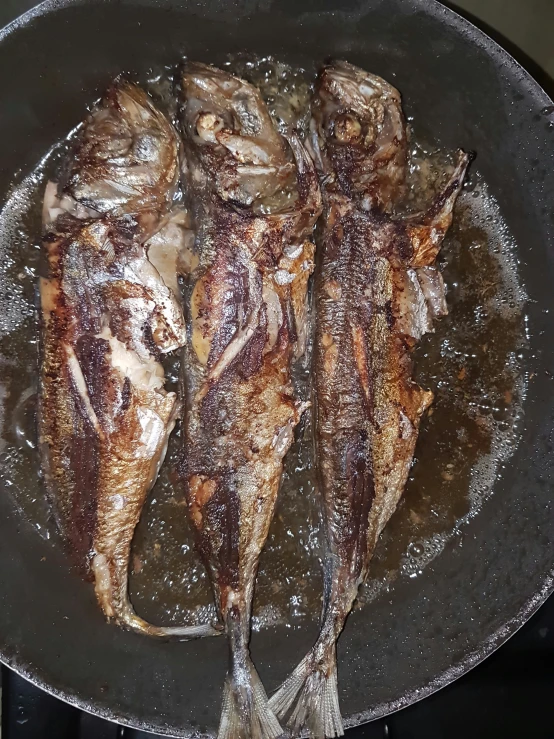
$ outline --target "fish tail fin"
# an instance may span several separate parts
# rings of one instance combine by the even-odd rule
[[[295,131],[289,131],[285,136],[292,150],[294,158],[296,164],[298,192],[302,203],[305,209],[312,210],[317,214],[321,213],[322,205],[321,192],[314,162],[307,149]]]
[[[268,703],[279,719],[283,719],[289,714],[287,725],[296,735],[304,728],[308,728],[311,736],[319,739],[343,736],[344,732],[338,697],[336,649],[336,640],[333,629],[324,627],[316,644],[272,697]]]
[[[186,641],[211,636],[217,636],[223,634],[223,629],[215,623],[208,623],[182,627],[178,626],[165,627],[153,625],[138,616],[130,606],[118,620],[122,626],[138,633],[163,639],[175,639],[181,641]]]
[[[215,623],[209,623],[183,627],[176,626],[164,627],[153,625],[138,616],[134,609],[129,597],[127,578],[127,565],[116,565],[104,554],[96,554],[91,565],[94,578],[96,597],[108,621],[112,621],[125,628],[140,634],[167,639],[171,638],[185,641],[210,636],[216,636],[223,633],[223,628]]]
[[[227,676],[224,688],[222,711],[218,735],[218,739],[235,739],[242,737],[256,739],[276,739],[283,734],[283,730],[269,706],[267,695],[251,659],[247,657],[243,672],[235,670]]]
[[[227,622],[231,653],[231,662],[224,687],[221,718],[217,739],[275,739],[283,735],[283,730],[269,706],[267,695],[254,665],[250,657],[246,638],[243,629],[239,633],[240,625]],[[233,635],[232,629],[237,629]]]
[[[473,156],[459,149],[457,163],[449,180],[427,212],[411,216],[405,219],[408,236],[411,240],[414,251],[411,266],[415,268],[432,265],[438,254],[444,237],[452,222],[454,206],[462,187],[467,168]]]

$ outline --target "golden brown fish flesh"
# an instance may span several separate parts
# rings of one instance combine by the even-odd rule
[[[442,279],[434,263],[452,216],[452,210],[462,184],[469,157],[462,152],[448,185],[427,213],[402,219],[393,214],[405,190],[407,154],[406,129],[399,92],[382,79],[344,62],[327,65],[319,75],[313,105],[310,144],[320,177],[324,206],[321,243],[321,268],[316,276],[315,301],[314,377],[316,417],[316,451],[320,489],[323,501],[327,553],[324,568],[324,599],[321,632],[315,645],[269,703],[279,719],[288,716],[293,732],[307,727],[314,737],[343,735],[337,688],[336,643],[368,570],[378,538],[399,502],[412,463],[420,422],[434,395],[413,382],[410,352],[421,335],[432,329],[432,318],[446,314]]]
[[[139,87],[123,83],[114,85],[83,126],[65,182],[48,184],[44,202],[45,246],[49,274],[41,281],[42,323],[42,358],[39,412],[39,433],[47,486],[59,528],[79,564],[92,575],[98,601],[107,617],[122,625],[152,635],[194,636],[212,632],[211,627],[195,629],[159,628],[147,624],[135,614],[128,597],[128,566],[132,536],[147,494],[156,479],[179,408],[175,394],[164,390],[165,376],[159,357],[185,345],[186,330],[176,282],[178,256],[184,248],[188,230],[187,213],[170,211],[179,175],[179,145],[175,130]]]
[[[293,395],[290,370],[294,355],[301,354],[306,332],[306,285],[313,266],[313,245],[309,239],[320,210],[320,194],[312,162],[300,142],[292,135],[289,144],[277,133],[257,89],[230,74],[202,64],[186,64],[183,75],[183,125],[189,172],[188,185],[196,218],[199,266],[194,274],[188,306],[191,320],[191,336],[185,351],[185,413],[183,473],[190,517],[199,549],[210,575],[217,607],[229,641],[231,659],[225,684],[219,739],[273,738],[282,732],[267,704],[267,698],[249,654],[250,622],[256,572],[274,510],[284,458],[305,405]]]

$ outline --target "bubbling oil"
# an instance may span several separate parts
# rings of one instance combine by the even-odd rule
[[[425,336],[414,355],[417,382],[435,392],[435,401],[421,428],[415,458],[403,498],[382,535],[373,560],[369,581],[360,592],[359,607],[376,597],[397,578],[417,576],[470,517],[477,515],[482,502],[491,492],[500,467],[517,445],[526,382],[524,369],[526,346],[524,319],[525,292],[518,278],[516,248],[497,203],[477,171],[473,171],[458,200],[452,224],[439,258],[447,289],[449,316],[437,321],[435,333]],[[41,204],[45,183],[54,174],[67,147],[64,141],[41,161],[35,171],[14,187],[0,215],[0,246],[3,268],[0,278],[0,478],[26,519],[55,546],[62,546],[53,524],[41,475],[36,439],[36,391],[38,383],[38,327],[37,296],[41,254]],[[276,512],[260,564],[256,589],[253,628],[282,622],[294,629],[319,616],[321,605],[321,517],[315,479],[311,419],[308,414],[303,420],[287,458]],[[134,540],[130,566],[130,593],[138,613],[156,623],[189,624],[204,622],[214,612],[207,575],[197,556],[182,494],[174,479],[174,463],[181,441],[179,426],[170,440],[167,458],[145,506]],[[259,85],[277,125],[305,129],[313,74],[271,60],[241,56],[230,59],[228,67]],[[453,155],[424,146],[413,133],[406,210],[425,208],[452,169]],[[173,118],[175,110],[168,70],[154,72],[147,85]],[[297,365],[293,376],[299,393],[308,396],[310,383],[309,362]],[[176,387],[179,370],[179,356],[170,356],[165,363],[169,386]]]

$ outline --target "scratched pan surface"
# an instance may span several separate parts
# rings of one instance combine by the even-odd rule
[[[497,200],[519,248],[520,275],[530,298],[526,310],[530,332],[530,381],[521,442],[496,481],[494,495],[417,579],[400,578],[388,594],[353,614],[339,645],[341,698],[348,725],[358,724],[405,706],[453,680],[496,648],[526,620],[553,588],[554,516],[552,512],[554,361],[552,287],[554,283],[554,131],[546,110],[553,103],[530,77],[498,46],[456,15],[430,0],[256,0],[239,2],[200,0],[122,0],[46,2],[0,33],[0,200],[4,199],[16,171],[25,174],[54,142],[81,120],[86,106],[121,69],[141,74],[154,65],[173,63],[183,51],[195,58],[218,61],[223,53],[243,50],[316,61],[329,54],[343,56],[396,82],[411,113],[428,128],[429,138],[450,149],[460,146],[479,153],[479,168]],[[75,579],[58,547],[40,538],[33,527],[18,515],[9,490],[0,494],[0,657],[10,666],[43,687],[82,708],[137,727],[180,736],[216,730],[227,649],[222,639],[180,644],[157,643],[106,625],[95,605],[90,586]],[[293,631],[281,627],[263,630],[253,636],[253,654],[270,692],[313,642],[315,625]],[[29,0],[8,4],[14,16],[29,9]]]

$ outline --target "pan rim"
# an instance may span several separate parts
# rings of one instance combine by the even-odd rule
[[[539,589],[526,601],[516,614],[500,627],[475,649],[423,686],[406,693],[400,698],[375,705],[371,709],[344,717],[345,728],[352,728],[386,716],[408,706],[416,703],[450,684],[468,672],[506,643],[533,615],[554,591],[554,566],[546,574]],[[479,46],[499,65],[504,65],[508,74],[516,74],[520,85],[544,107],[554,105],[554,101],[525,67],[508,51],[485,31],[456,11],[437,0],[411,0],[419,11],[427,15],[438,17],[440,22],[448,25],[459,33],[469,37],[472,44]],[[31,665],[19,663],[17,654],[10,655],[3,653],[0,645],[0,661],[28,681],[53,696],[83,711],[134,729],[169,736],[186,737],[192,739],[210,739],[212,735],[184,728],[175,734],[176,728],[151,723],[97,703],[93,706],[77,694],[49,683],[42,675],[44,671]],[[0,43],[4,42],[9,36],[45,14],[67,7],[88,4],[86,0],[44,0],[16,17],[0,30]],[[363,14],[368,4],[362,0],[357,12]]]
[[[376,705],[372,710],[356,713],[344,718],[344,729],[353,728],[387,716],[397,711],[419,702],[449,685],[472,669],[506,643],[537,611],[554,591],[554,566],[546,576],[538,592],[526,601],[518,613],[494,632],[479,648],[472,651],[463,659],[438,675],[427,685],[404,694],[401,698]],[[140,721],[128,715],[117,714],[114,710],[97,705],[93,707],[77,695],[58,688],[41,679],[39,670],[30,671],[27,666],[18,664],[17,657],[8,657],[0,653],[0,662],[40,689],[74,707],[85,712],[130,728],[171,737],[193,739],[213,739],[210,734],[194,731],[183,734],[174,734],[171,728]]]

